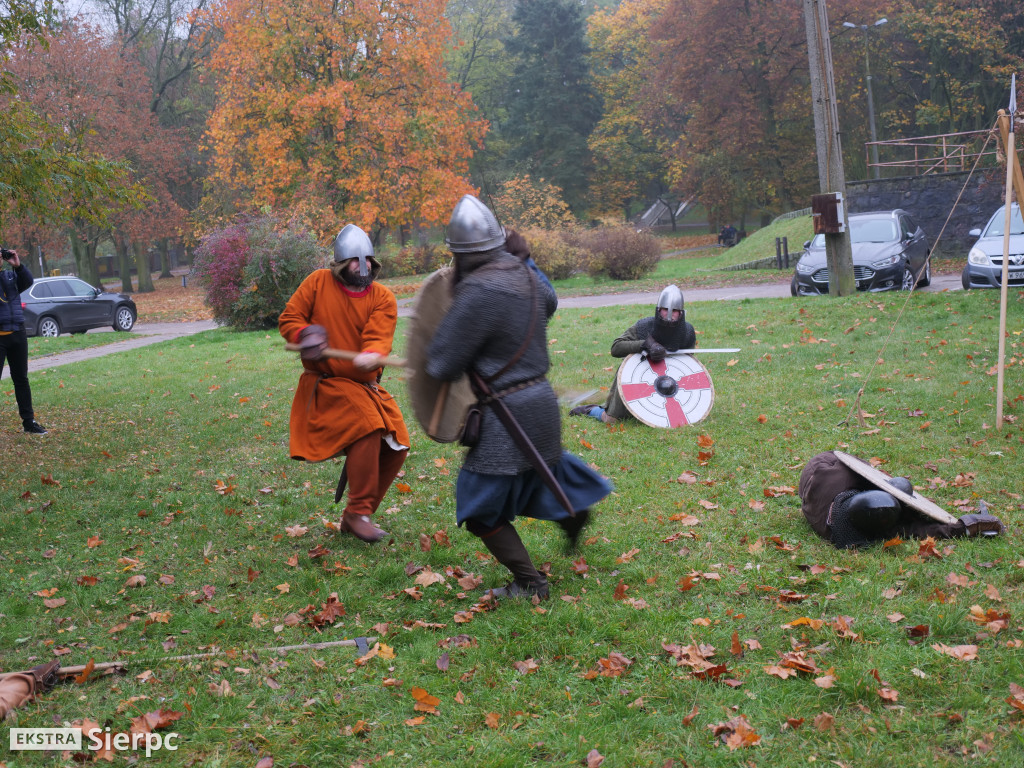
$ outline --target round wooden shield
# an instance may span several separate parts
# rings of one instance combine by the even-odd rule
[[[438,442],[453,442],[460,437],[467,408],[476,401],[466,375],[454,383],[442,382],[429,376],[425,371],[429,344],[451,304],[451,267],[444,267],[430,275],[422,284],[414,299],[413,313],[407,326],[406,339],[406,379],[408,393],[416,419],[430,438]]]
[[[685,354],[670,354],[662,361],[652,363],[640,352],[625,358],[619,369],[616,384],[618,392],[624,404],[631,414],[646,425],[659,428],[673,428],[696,423],[705,418],[711,410],[714,399],[714,388],[709,373],[695,357]]]

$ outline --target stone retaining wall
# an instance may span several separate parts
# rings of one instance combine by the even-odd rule
[[[965,172],[847,182],[847,204],[849,213],[854,213],[901,208],[908,211],[918,222],[934,245],[951,211],[952,215],[934,251],[936,257],[965,260],[974,239],[968,235],[969,229],[982,227],[1003,201],[1005,178],[1000,170],[988,170],[984,172],[976,171],[973,176]],[[963,188],[963,193],[958,203],[957,198]]]

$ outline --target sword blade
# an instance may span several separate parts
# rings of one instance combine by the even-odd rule
[[[688,354],[725,353],[733,353],[740,352],[741,348],[694,348],[690,349],[683,349],[667,352],[667,354],[672,355]]]

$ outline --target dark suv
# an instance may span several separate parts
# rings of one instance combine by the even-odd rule
[[[130,331],[134,325],[137,317],[137,308],[130,296],[122,293],[107,293],[75,277],[37,278],[29,289],[21,293],[26,332],[30,336],[58,336],[63,332],[77,333],[100,327],[111,327],[117,331]]]
[[[861,291],[911,290],[915,284],[922,287],[930,284],[929,244],[926,235],[905,210],[897,209],[890,211],[850,214],[849,223],[856,288]],[[827,294],[829,274],[826,258],[824,235],[819,234],[804,244],[804,252],[798,261],[791,285],[792,296]]]

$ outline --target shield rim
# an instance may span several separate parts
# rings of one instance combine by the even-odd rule
[[[912,496],[889,484],[891,476],[859,458],[838,450],[833,450],[836,457],[847,467],[876,486],[879,490],[883,490],[896,498],[901,502],[930,518],[942,523],[951,524],[958,522],[957,518],[930,500],[915,492]]]
[[[423,282],[412,303],[412,313],[406,328],[406,356],[408,363],[406,370],[406,388],[410,406],[424,434],[431,440],[441,443],[454,443],[460,439],[464,425],[466,409],[477,400],[471,389],[468,376],[464,374],[458,380],[450,382],[445,414],[451,407],[459,407],[461,411],[457,416],[442,418],[438,434],[430,434],[429,423],[433,413],[433,403],[429,407],[410,391],[417,386],[415,382],[427,382],[435,392],[445,383],[430,376],[424,370],[427,359],[425,344],[422,348],[410,343],[421,323],[421,317],[416,310],[425,293],[425,289],[439,282],[447,283],[453,271],[452,267],[444,266],[429,275]],[[452,429],[445,429],[445,424],[452,424]],[[436,331],[435,326],[430,333],[431,338]]]
[[[625,399],[622,394],[622,374],[628,361],[634,357],[643,357],[643,353],[639,352],[625,356],[617,369],[615,386],[617,393],[623,404],[632,416],[642,423],[653,428],[662,429],[675,429],[679,428],[668,425],[652,423],[635,412],[630,406],[630,402]],[[707,375],[710,385],[711,401],[706,412],[696,421],[687,420],[687,424],[682,426],[690,426],[695,425],[707,418],[714,406],[715,398],[715,391],[712,377],[706,367],[693,355],[685,355],[673,354],[675,358],[688,357]]]

